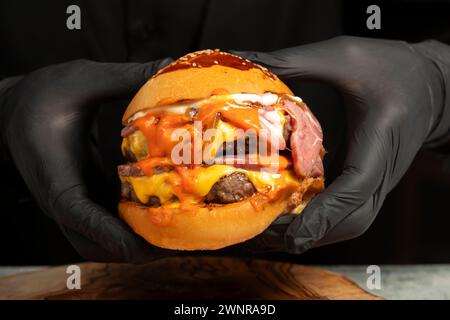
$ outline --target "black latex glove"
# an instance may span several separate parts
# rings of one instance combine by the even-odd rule
[[[153,247],[136,235],[120,220],[118,216],[107,211],[89,198],[84,178],[85,169],[90,166],[87,148],[88,133],[94,116],[100,104],[115,99],[130,97],[161,67],[170,61],[165,60],[143,64],[126,64],[98,63],[90,61],[81,60],[48,67],[36,71],[21,79],[9,79],[0,83],[0,125],[2,144],[8,153],[40,207],[60,226],[71,243],[80,254],[88,260],[142,262],[156,258],[168,252]]]
[[[450,50],[448,46],[432,41],[414,45],[398,41],[376,40],[351,37],[339,37],[327,41],[267,53],[239,52],[236,53],[265,66],[283,78],[293,78],[299,80],[318,80],[329,84],[336,88],[344,98],[348,123],[345,164],[340,175],[321,193],[315,197],[300,216],[289,215],[280,218],[263,234],[248,242],[246,246],[257,251],[286,251],[292,253],[301,253],[313,247],[357,237],[366,231],[375,218],[386,196],[399,181],[406,171],[420,148],[425,144],[437,146],[448,140],[450,124],[450,107],[446,97],[450,92]]]

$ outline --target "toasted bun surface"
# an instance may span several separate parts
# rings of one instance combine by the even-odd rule
[[[213,250],[222,248],[248,240],[264,231],[277,217],[286,212],[289,204],[291,194],[287,194],[274,201],[270,201],[261,194],[257,193],[250,198],[233,204],[201,207],[195,210],[185,211],[179,209],[161,208],[149,208],[130,201],[120,201],[119,206],[119,211],[122,218],[134,231],[150,243],[156,246],[169,249],[186,250]],[[297,207],[288,211],[300,213],[315,194],[323,189],[323,178],[308,178],[302,185],[299,190],[303,197]],[[259,210],[255,210],[252,204],[257,203]]]
[[[238,56],[216,50],[205,50],[186,55],[162,69],[151,78],[147,82],[138,92],[129,105],[122,120],[125,125],[128,119],[137,112],[147,109],[175,103],[179,101],[203,99],[216,94],[225,94],[246,93],[261,94],[265,92],[270,92],[280,94],[293,94],[291,90],[276,76],[264,68]]]

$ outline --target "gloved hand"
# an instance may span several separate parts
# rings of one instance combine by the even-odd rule
[[[346,158],[341,174],[321,193],[315,197],[300,216],[289,215],[281,217],[263,234],[248,242],[246,246],[256,251],[286,251],[292,253],[301,253],[313,247],[357,237],[366,231],[375,218],[386,196],[399,181],[406,171],[420,148],[425,144],[432,147],[441,145],[449,139],[450,117],[450,48],[443,44],[431,41],[413,45],[404,42],[350,37],[339,37],[326,41],[267,53],[247,52],[235,53],[265,66],[283,78],[293,78],[299,80],[318,80],[329,84],[337,89],[344,98],[347,116]]]
[[[115,214],[110,213],[90,199],[83,175],[89,165],[87,156],[88,134],[92,119],[101,103],[115,99],[130,97],[161,67],[171,61],[165,60],[142,64],[126,64],[102,63],[80,60],[52,66],[35,71],[25,77],[2,81],[0,88],[0,130],[2,145],[6,147],[8,153],[40,207],[61,227],[71,243],[80,254],[89,260],[141,262],[156,258],[168,252],[151,246],[132,232]]]

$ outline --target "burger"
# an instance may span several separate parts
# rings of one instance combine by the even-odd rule
[[[128,163],[118,166],[121,187],[120,216],[134,231],[150,243],[161,248],[184,250],[215,250],[245,241],[261,233],[279,216],[288,213],[300,214],[310,200],[324,188],[324,171],[322,161],[324,154],[322,131],[319,123],[305,103],[290,90],[280,79],[265,68],[239,56],[217,50],[205,50],[188,54],[162,69],[147,81],[132,100],[123,116],[122,152]]]

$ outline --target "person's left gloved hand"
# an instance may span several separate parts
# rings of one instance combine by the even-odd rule
[[[286,251],[292,253],[301,253],[313,247],[354,238],[362,234],[372,223],[381,207],[386,196],[399,181],[406,171],[420,148],[425,145],[433,147],[449,141],[450,121],[450,47],[437,42],[429,42],[413,45],[404,42],[347,37],[340,37],[326,41],[267,53],[249,52],[235,53],[267,67],[281,77],[299,80],[315,80],[327,83],[336,88],[344,99],[347,113],[347,133],[344,165],[341,174],[321,193],[317,195],[299,216],[290,215],[279,218],[261,235],[247,242],[244,246],[256,252],[273,251]]]
[[[130,64],[102,63],[80,60],[52,66],[38,70],[22,78],[4,80],[0,89],[0,130],[3,148],[8,153],[40,207],[59,225],[77,251],[86,259],[100,261],[114,261],[143,262],[168,254],[168,251],[153,247],[138,236],[114,214],[110,213],[90,198],[84,175],[87,167],[91,166],[88,157],[88,132],[99,105],[108,101],[132,96],[159,68],[171,61],[169,59],[143,64]]]

